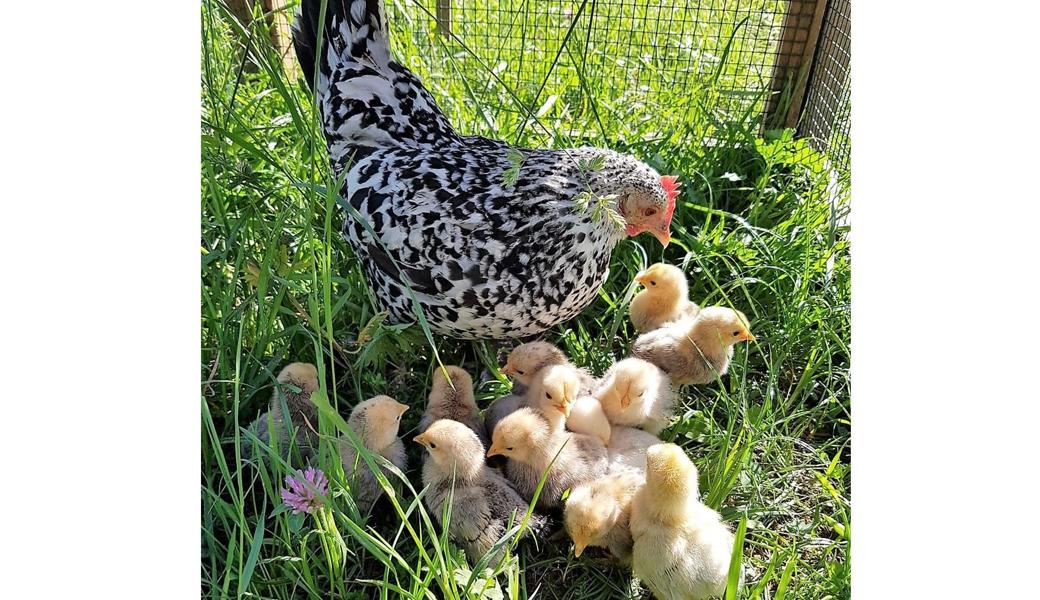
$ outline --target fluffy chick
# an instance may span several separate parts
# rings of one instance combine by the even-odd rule
[[[528,508],[528,504],[498,471],[484,464],[484,446],[471,429],[457,421],[442,419],[435,421],[413,439],[428,450],[423,468],[422,483],[429,488],[424,501],[441,525],[445,505],[450,495],[452,500],[448,535],[463,548],[472,563],[479,560],[513,524],[519,523]],[[544,518],[533,514],[528,523],[531,529],[538,530],[544,523]],[[494,567],[501,560],[501,551],[491,558],[490,566]]]
[[[559,507],[563,492],[576,485],[597,478],[606,472],[608,465],[607,451],[603,444],[593,437],[551,428],[548,421],[536,410],[526,407],[518,410],[501,420],[494,430],[488,456],[502,455],[507,457],[506,474],[523,498],[530,500],[533,496],[543,473],[552,464],[536,506],[543,510]]]
[[[606,446],[610,437],[610,424],[598,400],[591,396],[576,396],[581,385],[578,370],[570,363],[545,367],[536,374],[528,390],[527,405],[538,409],[554,429],[566,428],[574,432],[594,436]]]
[[[423,432],[433,422],[440,419],[450,419],[466,425],[476,433],[482,444],[487,447],[487,439],[483,420],[475,400],[472,379],[466,371],[456,366],[445,366],[443,370],[439,368],[434,369],[431,388],[426,409],[419,422],[418,431]],[[444,378],[446,371],[448,378]]]
[[[404,445],[398,436],[401,416],[408,410],[409,406],[397,402],[389,396],[381,395],[361,402],[354,408],[348,420],[348,425],[370,452],[381,455],[402,471],[406,466],[406,457]],[[339,450],[345,475],[350,483],[356,505],[361,513],[366,513],[380,496],[383,491],[375,475],[348,439],[344,437],[339,440]],[[381,466],[384,474],[393,480],[389,469]]]
[[[681,449],[673,444],[658,444],[647,450],[646,483],[635,495],[632,501],[630,525],[633,538],[633,572],[661,599],[702,599],[725,593],[734,536],[722,522],[719,514],[702,504],[698,498],[697,469]]]
[[[668,426],[674,413],[675,396],[668,375],[655,365],[639,358],[629,358],[619,361],[610,367],[603,377],[601,386],[597,391],[596,395],[609,422],[613,424],[641,428],[655,435]]]
[[[575,557],[579,557],[587,546],[607,548],[622,565],[630,566],[633,542],[629,525],[631,499],[644,482],[644,477],[638,473],[622,471],[579,485],[572,489],[564,508],[564,523],[566,531],[573,541]]]
[[[531,386],[534,377],[542,368],[552,365],[571,365],[564,352],[549,342],[539,341],[522,344],[513,349],[507,359],[506,365],[500,369],[502,373],[513,378],[515,382],[520,384],[523,390],[515,390],[516,393],[521,393]],[[575,367],[579,377],[580,383],[579,395],[587,395],[592,393],[597,385],[596,380],[587,370]]]
[[[691,319],[697,316],[699,309],[698,305],[688,299],[688,288],[685,274],[677,267],[663,263],[656,263],[637,274],[634,281],[646,287],[633,298],[629,309],[631,321],[638,332],[644,332],[658,328],[664,324],[682,319]]]
[[[277,439],[280,453],[287,458],[293,430],[297,432],[295,437],[297,446],[304,461],[309,461],[313,455],[318,439],[315,429],[317,425],[317,408],[311,401],[311,396],[319,387],[317,369],[313,364],[296,362],[285,366],[277,377],[278,384],[272,394],[267,411],[259,416],[248,428],[264,443],[270,445],[272,439]],[[289,422],[284,417],[279,392],[284,396],[289,413]],[[252,444],[245,444],[247,457],[251,454]]]
[[[643,474],[645,470],[647,449],[661,442],[656,436],[640,429],[622,426],[615,426],[607,447],[611,473],[626,470]]]
[[[725,307],[715,306],[702,309],[696,318],[691,321],[680,321],[640,335],[632,345],[632,355],[652,363],[667,373],[675,384],[705,384],[726,373],[736,343],[755,340],[749,329],[749,321],[742,312]]]

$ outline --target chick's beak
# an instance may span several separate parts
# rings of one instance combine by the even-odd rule
[[[570,404],[567,403],[555,404],[554,407],[566,417],[569,417],[571,411],[570,408]]]
[[[754,341],[757,339],[750,331],[746,331],[741,335],[741,339],[747,341]]]
[[[580,557],[582,553],[586,547],[585,543],[575,541],[574,551],[575,557]]]
[[[399,414],[403,414],[408,411],[410,407],[407,405],[400,403],[398,403]]]
[[[621,395],[619,399],[619,403],[622,408],[628,408],[631,402],[631,399],[628,393]]]
[[[645,285],[646,281],[646,270],[638,272],[634,279],[635,282],[641,285]]]
[[[507,364],[507,365],[501,367],[500,372],[504,375],[511,377],[515,377],[515,370],[511,366]]]
[[[426,441],[425,434],[419,434],[413,438],[413,442],[414,441],[425,447],[426,447]]]
[[[486,454],[487,457],[491,457],[497,455],[501,455],[501,451],[493,444]]]

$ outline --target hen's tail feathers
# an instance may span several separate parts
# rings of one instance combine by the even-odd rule
[[[326,87],[331,70],[340,63],[353,61],[375,67],[383,66],[389,59],[385,17],[381,0],[303,0],[292,25],[293,41],[298,60],[311,90],[320,96]],[[320,57],[316,81],[315,66]]]

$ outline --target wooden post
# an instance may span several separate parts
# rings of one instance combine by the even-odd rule
[[[297,72],[297,64],[293,48],[288,11],[286,7],[287,0],[262,0],[262,6],[267,19],[270,37],[274,48],[279,55],[286,77],[291,80],[296,78]]]
[[[767,101],[765,111],[767,117],[766,122],[776,126],[793,128],[797,126],[806,94],[806,88],[814,57],[828,0],[790,0],[783,22],[783,30],[776,57],[770,88],[771,95]],[[785,90],[790,90],[790,95],[784,96]]]
[[[449,37],[451,33],[451,15],[452,11],[451,0],[437,0],[436,11],[436,19],[438,27],[438,33],[443,36]]]

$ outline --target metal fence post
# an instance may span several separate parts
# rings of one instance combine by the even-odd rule
[[[436,7],[436,19],[438,26],[438,33],[446,37],[450,36],[451,32],[451,15],[452,11],[451,0],[437,0]]]

